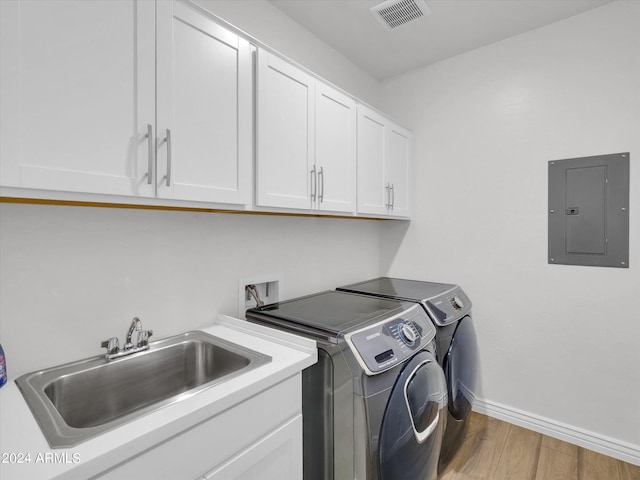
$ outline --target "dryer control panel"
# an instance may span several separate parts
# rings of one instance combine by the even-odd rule
[[[427,299],[422,302],[425,308],[434,322],[439,326],[444,326],[456,321],[468,314],[471,310],[471,301],[460,287],[456,286],[455,288],[440,295]]]
[[[426,349],[435,337],[436,332],[435,328],[421,307],[417,304],[408,308],[399,314],[372,325],[346,334],[345,338],[356,359],[367,375],[374,375],[383,372],[408,359],[421,349]]]

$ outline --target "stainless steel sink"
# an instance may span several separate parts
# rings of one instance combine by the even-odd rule
[[[107,360],[103,355],[23,375],[16,382],[49,443],[52,448],[70,447],[124,423],[190,396],[271,361],[270,357],[199,331],[194,331],[150,343],[150,350],[113,360]]]

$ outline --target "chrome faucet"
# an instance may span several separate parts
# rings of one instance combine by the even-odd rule
[[[134,331],[138,331],[138,332],[142,330],[142,323],[138,317],[134,317],[130,326],[127,332],[126,337],[124,348],[127,349],[135,347],[132,342],[132,336]]]
[[[142,325],[141,320],[135,316],[127,332],[124,346],[120,349],[118,338],[114,337],[102,342],[101,346],[107,349],[106,358],[110,360],[149,349],[149,337],[153,334],[153,330],[142,330]],[[132,341],[133,332],[137,332],[137,336],[135,345]]]

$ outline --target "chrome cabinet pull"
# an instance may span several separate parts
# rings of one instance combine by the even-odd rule
[[[318,181],[320,182],[321,179],[320,188],[320,192],[318,198],[319,202],[321,203],[323,202],[324,194],[324,175],[323,168],[321,165],[318,175]]]
[[[171,183],[171,174],[172,160],[171,156],[172,152],[171,135],[171,130],[166,128],[166,136],[165,140],[167,145],[167,167],[166,174],[165,179],[166,177],[166,186],[169,187]]]
[[[154,146],[153,135],[153,128],[151,124],[147,124],[147,132],[143,139],[146,138],[148,145],[148,165],[147,180],[147,184],[152,184],[152,178],[154,159],[154,151],[153,144]]]
[[[391,207],[391,202],[390,183],[387,182],[386,186],[385,187],[387,198],[385,205],[385,206],[387,209]]]
[[[311,197],[311,201],[314,202],[316,201],[317,185],[316,166],[315,168],[315,164],[313,168],[311,171],[311,182],[312,186]]]
[[[393,210],[395,205],[395,192],[394,185],[392,182],[390,191],[391,193],[391,199],[390,206],[391,210]]]

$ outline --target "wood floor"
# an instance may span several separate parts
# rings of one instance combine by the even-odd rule
[[[470,419],[469,429],[459,450],[440,474],[437,480],[640,480],[640,467],[570,444],[537,433],[484,415],[473,413]]]

